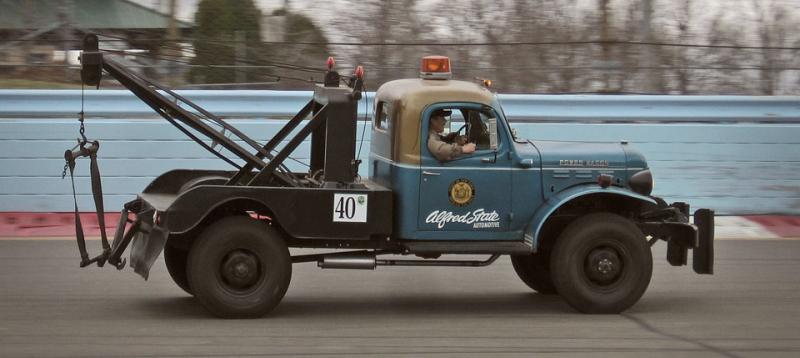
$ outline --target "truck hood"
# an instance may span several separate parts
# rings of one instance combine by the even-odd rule
[[[598,142],[579,142],[557,141],[528,141],[539,150],[541,157],[542,168],[593,168],[597,169],[604,168],[624,169],[627,167],[626,162],[626,153],[622,144],[618,143]]]

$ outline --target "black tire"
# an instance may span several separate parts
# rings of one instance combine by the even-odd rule
[[[637,302],[647,289],[652,275],[652,254],[643,234],[632,222],[618,215],[607,213],[588,214],[569,224],[556,241],[551,258],[551,274],[556,290],[569,304],[580,312],[605,314],[622,312]]]
[[[548,295],[558,294],[553,282],[550,273],[550,252],[542,251],[535,254],[527,255],[512,255],[511,260],[513,268],[521,280],[532,289],[541,294]]]
[[[238,216],[224,218],[208,227],[194,244],[189,255],[188,268],[190,286],[199,302],[214,315],[224,318],[258,318],[270,312],[281,300],[287,291],[291,278],[291,261],[288,249],[282,236],[276,229],[263,222],[247,217]]]
[[[170,240],[168,239],[164,248],[163,254],[168,273],[176,284],[182,289],[190,295],[194,295],[194,294],[190,287],[187,274],[187,266],[189,250],[175,245],[174,240]]]

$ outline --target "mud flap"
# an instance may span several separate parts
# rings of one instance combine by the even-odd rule
[[[149,231],[144,228],[135,234],[131,249],[130,258],[130,265],[136,273],[140,275],[147,281],[150,269],[164,248],[168,234],[168,231],[158,226],[150,226]]]
[[[714,211],[709,209],[700,209],[694,212],[694,223],[698,230],[698,245],[693,250],[693,270],[699,274],[713,274],[714,254]]]

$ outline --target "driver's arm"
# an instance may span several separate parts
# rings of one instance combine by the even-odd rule
[[[466,136],[458,135],[458,133],[456,132],[452,132],[442,138],[444,142],[449,143],[455,143],[461,145],[463,145],[468,142]]]
[[[468,143],[463,146],[457,143],[448,143],[442,140],[439,135],[435,133],[430,133],[428,140],[428,148],[435,158],[441,161],[448,161],[456,158],[463,154],[475,152],[475,144],[471,143]]]

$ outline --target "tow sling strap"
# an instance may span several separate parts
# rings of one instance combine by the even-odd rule
[[[65,165],[62,175],[62,179],[64,178],[68,169],[71,179],[74,207],[76,236],[81,259],[80,267],[84,267],[96,262],[102,268],[111,252],[107,237],[104,216],[104,210],[102,188],[99,169],[97,162],[97,154],[99,147],[99,141],[89,141],[85,134],[85,127],[84,123],[85,119],[84,105],[85,101],[84,93],[85,71],[81,70],[82,83],[81,90],[81,109],[78,115],[78,120],[80,124],[79,133],[81,137],[78,140],[78,145],[65,151]],[[77,201],[77,195],[74,177],[74,172],[76,160],[81,157],[90,157],[90,172],[92,192],[100,231],[103,253],[90,260],[86,249],[85,237]]]
[[[81,140],[76,148],[65,151],[66,168],[69,172],[71,179],[74,204],[75,225],[78,247],[81,258],[80,266],[84,267],[96,262],[101,268],[105,263],[111,250],[107,238],[104,214],[104,209],[102,189],[99,168],[97,161],[97,152],[99,148],[99,141],[93,141]],[[90,170],[91,186],[100,232],[103,253],[94,258],[90,259],[86,248],[84,231],[80,216],[77,200],[77,194],[74,177],[74,173],[76,164],[76,159],[82,157],[90,157]],[[66,175],[66,171],[62,174]]]

